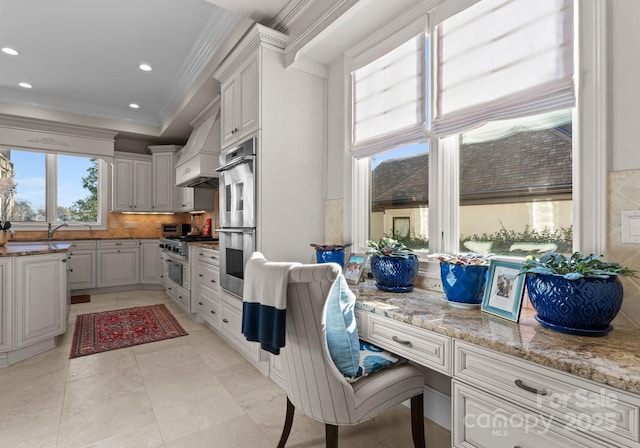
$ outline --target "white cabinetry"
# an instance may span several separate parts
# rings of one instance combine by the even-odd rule
[[[201,247],[197,247],[197,252],[192,282],[192,295],[194,299],[192,302],[199,317],[212,326],[215,330],[220,330],[220,316],[219,253],[217,250]]]
[[[152,210],[158,212],[173,212],[176,208],[178,190],[175,186],[175,174],[176,152],[180,147],[173,145],[159,145],[155,146],[149,146],[149,149],[152,153],[152,191],[153,201]]]
[[[66,329],[67,309],[68,298],[67,285],[66,253],[51,254],[17,257],[15,261],[15,283],[14,288],[16,312],[16,348],[20,349],[64,333]]]
[[[140,283],[145,284],[160,284],[161,267],[160,260],[159,240],[155,239],[146,239],[139,242],[141,250],[140,257]]]
[[[0,352],[4,352],[10,349],[12,344],[11,335],[12,307],[11,309],[13,294],[12,295],[13,277],[13,266],[12,259],[8,257],[2,257],[0,260]]]
[[[187,212],[201,210],[213,210],[214,206],[215,194],[218,190],[210,188],[177,187],[178,193],[178,201],[176,211],[183,212]]]
[[[640,397],[597,383],[586,380],[464,342],[455,341],[453,404],[453,442],[456,447],[480,446],[503,447],[613,447],[640,447]]]
[[[258,56],[256,52],[252,57],[242,63],[236,72],[221,87],[221,105],[222,109],[221,118],[222,148],[238,142],[243,138],[258,129],[258,103],[259,99],[258,80]]]
[[[98,276],[97,287],[119,286],[139,283],[139,254],[138,239],[128,240],[119,240],[97,241],[97,266]]]
[[[323,78],[289,67],[285,69],[283,50],[286,46],[288,37],[256,23],[213,74],[221,83],[221,144],[223,149],[252,137],[256,136],[256,178],[257,210],[256,248],[269,260],[308,262],[308,242],[324,238],[324,173],[318,167],[324,166],[326,136],[321,123],[325,122],[326,87]],[[287,222],[296,223],[296,226],[282,226]]]
[[[121,155],[116,154],[114,161],[112,181],[112,211],[148,211],[152,210],[151,180],[152,172],[152,162],[151,157],[143,155],[137,156],[134,160],[129,154],[124,157]]]
[[[96,286],[96,243],[94,240],[78,241],[69,242],[70,246],[68,261],[68,279],[69,289],[73,290],[95,288]]]

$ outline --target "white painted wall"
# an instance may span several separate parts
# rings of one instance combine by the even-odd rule
[[[610,78],[610,89],[611,97],[610,101],[611,113],[612,167],[613,171],[640,169],[640,136],[637,132],[640,118],[640,89],[639,85],[640,65],[640,2],[636,0],[610,0],[609,5],[609,25],[611,73]]]

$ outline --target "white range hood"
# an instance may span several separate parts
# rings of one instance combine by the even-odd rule
[[[215,172],[219,165],[219,156],[221,144],[220,125],[220,98],[218,97],[207,106],[191,123],[194,128],[185,147],[181,150],[179,159],[176,164],[176,186],[183,187],[217,188],[219,173]]]

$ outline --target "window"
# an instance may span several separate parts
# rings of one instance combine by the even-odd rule
[[[606,133],[604,105],[601,100],[603,86],[596,82],[607,66],[600,67],[597,55],[601,55],[606,46],[596,38],[605,34],[576,26],[575,31],[582,30],[584,35],[569,38],[572,52],[582,51],[582,64],[576,73],[589,74],[583,79],[571,81],[569,85],[580,82],[580,96],[572,109],[564,75],[561,99],[553,108],[538,103],[530,108],[522,107],[511,117],[507,115],[496,119],[492,114],[503,110],[498,104],[489,115],[476,120],[472,130],[457,131],[449,137],[439,138],[432,134],[422,143],[424,160],[423,177],[410,182],[407,178],[408,172],[397,169],[403,162],[416,172],[416,166],[406,163],[407,158],[420,159],[419,153],[409,154],[405,146],[391,144],[366,158],[354,158],[351,183],[354,193],[351,205],[352,239],[360,251],[366,246],[366,240],[394,233],[394,217],[409,217],[410,237],[422,235],[422,229],[427,228],[420,249],[432,251],[475,251],[517,255],[555,248],[562,252],[577,249],[584,251],[603,252],[606,179]],[[596,3],[576,3],[576,20],[592,23],[604,10]],[[411,183],[413,187],[422,184],[420,194],[400,194]],[[396,176],[392,181],[381,167],[395,165]],[[480,154],[490,147],[501,149],[504,154]],[[580,147],[574,146],[573,132],[580,134]],[[554,2],[563,10],[570,2],[563,0]],[[383,196],[384,188],[398,194]],[[516,103],[519,108],[525,101]],[[591,110],[601,111],[592,115]]]
[[[10,219],[17,230],[29,230],[41,228],[46,222],[58,222],[81,223],[100,225],[104,220],[105,211],[100,208],[104,201],[104,189],[101,181],[104,162],[97,158],[79,156],[48,154],[36,151],[5,149],[0,152],[11,168],[13,177],[17,184]]]

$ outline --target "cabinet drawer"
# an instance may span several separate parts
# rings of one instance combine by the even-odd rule
[[[583,379],[464,342],[455,341],[454,377],[500,396],[506,396],[522,405],[550,415],[557,422],[562,422],[569,429],[593,433],[597,436],[640,448],[638,441],[640,419],[640,398],[608,386]]]
[[[220,329],[220,303],[219,299],[214,299],[207,297],[205,289],[207,288],[199,287],[198,306],[198,313],[203,319],[209,323],[216,329]]]
[[[220,288],[219,284],[219,280],[220,276],[218,267],[205,263],[199,262],[197,265],[197,279],[199,284],[202,284],[211,289],[218,292]]]
[[[366,339],[371,342],[406,358],[418,364],[449,374],[451,370],[451,339],[445,336],[370,313],[367,317],[367,334]]]
[[[173,297],[175,301],[184,306],[188,311],[190,307],[190,291],[182,287],[177,287],[175,290],[174,295]]]
[[[206,263],[212,265],[219,267],[219,251],[217,250],[200,247],[198,247],[198,262]]]
[[[113,249],[134,248],[139,248],[139,241],[136,239],[128,239],[126,240],[109,240],[97,241],[97,249]]]
[[[95,250],[96,248],[96,241],[69,241],[70,247],[70,252],[73,253],[74,251],[83,250]]]
[[[453,381],[453,428],[452,435],[454,447],[521,448],[603,448],[612,446],[608,444],[603,444],[574,431],[547,415],[539,414],[524,409],[465,385]]]
[[[242,318],[241,301],[234,302],[221,300],[220,317],[220,326],[223,334],[230,343],[238,349],[246,358],[255,363],[259,362],[261,358],[260,354],[261,350],[258,343],[247,341],[241,331],[242,325]]]

